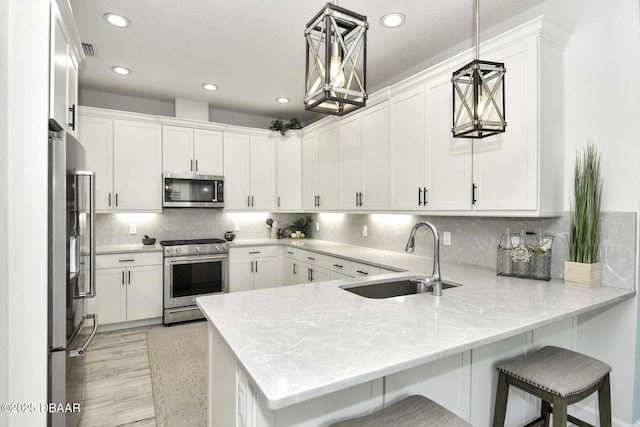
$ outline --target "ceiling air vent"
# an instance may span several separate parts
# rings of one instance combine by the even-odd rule
[[[93,57],[97,57],[97,51],[94,45],[90,43],[88,43],[82,42],[82,48],[86,57],[88,58]]]

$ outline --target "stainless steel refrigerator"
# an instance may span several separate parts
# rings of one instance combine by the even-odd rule
[[[84,171],[85,150],[77,140],[65,132],[49,132],[49,203],[48,294],[48,347],[49,351],[48,376],[48,403],[70,405],[71,411],[49,411],[48,426],[78,426],[82,408],[82,391],[85,377],[82,363],[78,363],[86,351],[97,330],[97,316],[86,312],[86,299],[95,297],[95,172]]]

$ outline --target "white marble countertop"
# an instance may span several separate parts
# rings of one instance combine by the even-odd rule
[[[148,252],[162,252],[162,247],[157,243],[153,245],[133,244],[114,245],[110,245],[96,246],[96,255],[112,254],[117,253],[121,253]]]
[[[423,294],[383,299],[368,299],[343,290],[339,286],[359,282],[374,282],[384,276],[298,285],[197,298],[199,307],[227,344],[255,386],[263,395],[269,408],[274,410],[426,363],[627,299],[635,295],[635,291],[606,287],[590,289],[567,286],[555,279],[548,282],[499,277],[490,269],[442,263],[443,277],[464,284],[459,287],[444,290],[441,297]],[[261,244],[290,244],[390,267],[409,270],[403,273],[394,273],[386,277],[430,273],[431,263],[427,258],[321,241],[276,241],[268,240],[236,241],[232,246],[249,246]]]

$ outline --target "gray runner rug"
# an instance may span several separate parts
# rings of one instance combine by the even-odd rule
[[[156,412],[157,427],[207,427],[207,366],[208,348],[207,321],[180,324],[176,324],[170,327],[161,326],[153,327],[148,331],[148,349]]]

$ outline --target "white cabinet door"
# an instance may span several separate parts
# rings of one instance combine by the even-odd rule
[[[299,138],[289,137],[278,140],[277,145],[277,208],[284,210],[299,210],[301,207],[301,184],[302,180],[301,155],[301,142]]]
[[[223,160],[223,141],[222,132],[202,129],[193,129],[193,144],[194,172],[198,174],[209,175],[224,175]]]
[[[276,203],[276,143],[275,139],[263,137],[252,136],[250,149],[251,155],[250,166],[251,186],[251,209],[270,210],[275,209]]]
[[[281,285],[278,281],[278,261],[277,257],[262,257],[254,259],[254,289],[262,289],[269,288]]]
[[[104,269],[96,269],[96,297],[87,300],[87,312],[97,314],[98,318],[98,324],[103,325],[125,321],[126,317],[126,269],[120,268],[106,268]]]
[[[161,129],[160,124],[118,120],[114,120],[114,189],[116,197],[116,210],[123,211],[137,211],[158,212],[162,210],[162,152]]]
[[[323,210],[339,209],[339,188],[340,184],[339,155],[339,131],[337,123],[319,129],[318,134],[318,153],[319,189],[318,193],[319,197],[319,208]]]
[[[162,125],[162,132],[163,160],[163,172],[168,173],[192,173],[194,170],[193,157],[193,137],[194,133],[193,129],[185,127],[172,126]]]
[[[301,143],[302,187],[302,210],[309,211],[317,210],[317,202],[319,183],[319,142],[318,131],[315,130],[304,134]]]
[[[250,173],[249,169],[250,165],[250,137],[247,135],[240,134],[224,133],[224,140],[225,198],[225,208],[230,209],[246,209],[250,208]]]
[[[426,174],[427,194],[422,196],[428,210],[460,210],[467,211],[471,209],[472,183],[471,177],[472,165],[472,140],[467,138],[453,138],[451,130],[452,122],[452,93],[451,74],[447,73],[429,80],[426,85],[426,132],[424,169]]]
[[[150,265],[148,266],[141,266],[129,267],[127,270],[127,304],[126,315],[128,321],[159,317],[163,317],[163,271],[161,265]]]
[[[391,99],[391,125],[390,200],[389,207],[393,210],[416,210],[423,209],[423,190],[427,185],[424,178],[425,158],[424,144],[425,140],[425,101],[424,86],[419,87],[408,90]]]
[[[253,259],[236,259],[232,256],[230,256],[229,267],[229,292],[236,292],[252,290],[254,289],[253,284]]]
[[[113,197],[113,120],[104,118],[92,117],[84,117],[80,117],[79,130],[79,138],[86,151],[86,169],[96,172],[95,190],[96,213],[112,212],[115,205],[115,201]]]
[[[369,108],[361,113],[361,146],[363,187],[361,199],[362,208],[369,210],[384,210],[388,208],[389,201],[389,105],[387,101]]]
[[[357,114],[346,119],[341,120],[339,124],[339,154],[340,200],[339,205],[340,209],[354,209],[359,208],[360,202],[360,193],[364,191],[363,178],[363,162],[361,146],[361,114]]]
[[[287,257],[285,261],[285,268],[284,279],[285,285],[291,285],[298,284],[298,272],[299,268],[297,264],[297,260]]]
[[[503,62],[508,71],[505,80],[505,98],[507,125],[505,133],[473,141],[473,181],[476,186],[474,210],[537,210],[538,180],[538,153],[537,92],[536,53],[535,39],[500,50],[496,57],[487,59]]]
[[[327,281],[331,280],[331,271],[323,268],[316,267],[312,267],[311,278],[313,283],[314,282],[320,282]]]
[[[49,118],[54,119],[58,126],[75,136],[76,131],[78,80],[78,61],[76,57],[76,50],[70,35],[70,26],[75,25],[71,22],[65,22],[56,3],[51,1],[50,67],[50,93]]]

